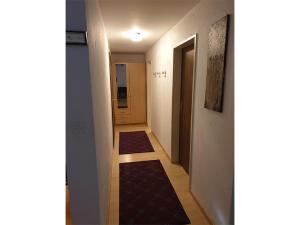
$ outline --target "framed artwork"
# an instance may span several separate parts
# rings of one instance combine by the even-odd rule
[[[87,45],[87,32],[83,31],[67,31],[66,34],[66,44],[69,45]]]
[[[228,23],[229,19],[229,15],[225,16],[213,24],[210,28],[208,39],[208,55],[207,70],[206,85],[205,102],[204,107],[208,109],[213,111],[222,112],[223,108],[223,91],[224,87],[225,67],[225,62],[227,37]]]

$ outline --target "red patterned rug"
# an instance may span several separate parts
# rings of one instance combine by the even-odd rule
[[[120,196],[119,219],[119,224],[122,225],[128,224],[135,225],[140,225],[145,224],[150,225],[179,225],[190,224],[190,221],[185,212],[177,196],[175,191],[164,170],[162,165],[159,160],[148,161],[125,163],[119,163],[120,171]]]
[[[154,150],[147,135],[145,131],[135,131],[133,132],[120,132],[119,150],[119,154],[126,154],[139,153],[150,152],[154,152]]]

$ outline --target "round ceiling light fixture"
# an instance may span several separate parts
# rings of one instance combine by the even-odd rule
[[[134,29],[135,30],[131,30],[123,33],[124,36],[128,38],[132,41],[135,42],[139,42],[143,40],[143,39],[146,35],[146,33],[140,30]]]
[[[139,42],[143,40],[142,34],[139,32],[133,32],[131,35],[130,39],[135,42]]]

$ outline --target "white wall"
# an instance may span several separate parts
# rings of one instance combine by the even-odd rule
[[[191,161],[192,165],[190,177],[192,181],[191,186],[191,190],[198,201],[215,224],[231,224],[231,217],[234,163],[234,69],[234,50],[233,41],[234,35],[233,24],[234,0],[201,0],[199,4],[194,8],[177,24],[162,37],[146,54],[146,61],[151,60],[151,66],[152,72],[167,70],[167,78],[151,78],[151,103],[149,108],[151,116],[151,128],[158,138],[169,156],[171,155],[171,127],[172,93],[173,47],[198,32],[198,42],[196,68],[194,103],[194,108],[193,112],[194,118],[192,150],[193,157]],[[218,113],[204,108],[207,60],[208,33],[210,25],[227,14],[231,14],[229,30],[229,36],[226,67],[223,113]]]
[[[113,140],[112,135],[112,121],[111,100],[110,81],[109,58],[109,49],[108,42],[102,17],[102,13],[97,0],[86,0],[86,15],[87,21],[88,41],[89,55],[90,69],[92,93],[95,133],[97,168],[99,192],[99,208],[100,222],[102,224],[106,224],[108,206],[109,188],[110,167],[112,159]]]

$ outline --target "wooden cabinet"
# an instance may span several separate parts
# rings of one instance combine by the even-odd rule
[[[131,124],[146,123],[146,84],[145,67],[145,63],[113,63],[112,73],[113,85],[113,104],[114,110],[115,124]]]

